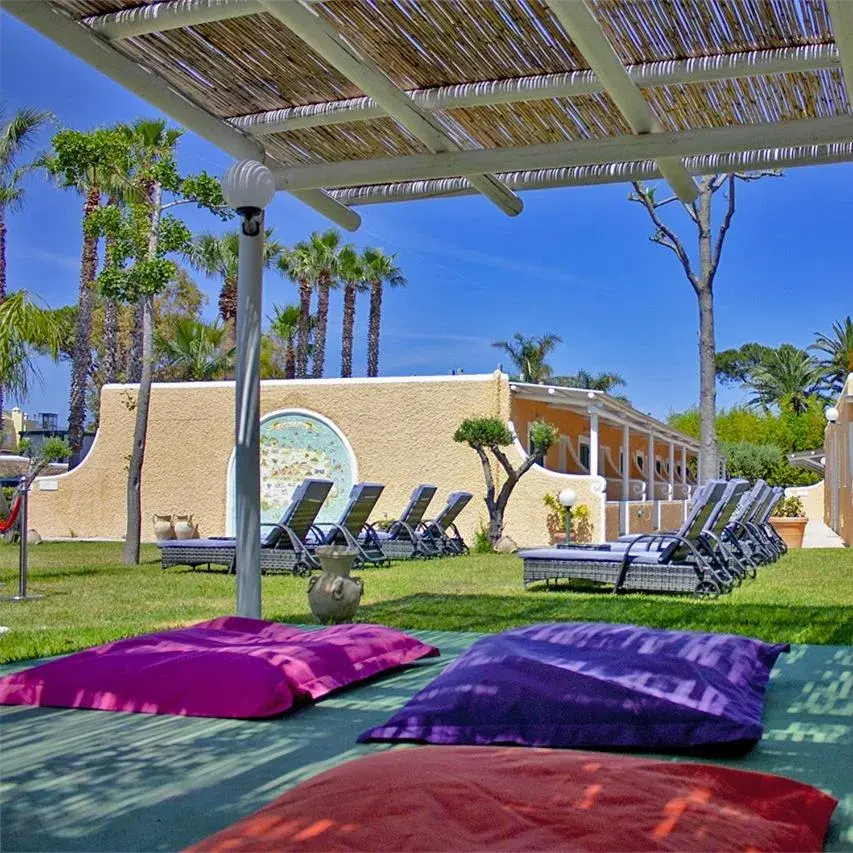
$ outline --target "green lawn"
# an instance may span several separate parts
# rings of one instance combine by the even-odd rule
[[[534,587],[525,591],[521,582],[521,561],[513,556],[483,555],[423,562],[397,562],[389,569],[363,569],[366,591],[359,619],[405,628],[489,632],[539,621],[576,620],[640,623],[650,626],[738,632],[768,640],[816,644],[853,644],[853,550],[812,550],[793,553],[760,571],[758,579],[713,602],[682,597],[628,594],[618,596],[583,585],[548,590]],[[162,573],[156,547],[144,546],[142,566],[122,566],[120,543],[43,543],[31,549],[30,592],[44,594],[44,600],[21,603],[0,602],[0,624],[12,629],[0,638],[0,663],[66,652],[120,637],[183,624],[234,611],[234,578],[223,573],[174,569]],[[270,576],[264,578],[264,617],[287,622],[310,622],[304,577]],[[0,592],[7,595],[17,589],[17,547],[1,544],[0,549]]]

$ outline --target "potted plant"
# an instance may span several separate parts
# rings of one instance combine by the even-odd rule
[[[782,499],[774,509],[774,515],[769,519],[771,524],[789,548],[801,548],[803,540],[805,528],[808,520],[805,516],[802,502],[799,497],[790,496]]]
[[[566,508],[561,504],[558,495],[546,494],[542,499],[548,511],[546,518],[546,524],[552,544],[558,545],[565,544]],[[592,527],[589,508],[582,503],[572,508],[572,541],[579,544],[589,544],[592,540]]]

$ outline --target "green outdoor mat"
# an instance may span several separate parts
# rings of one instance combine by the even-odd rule
[[[0,709],[0,837],[3,850],[175,850],[200,840],[271,801],[289,787],[341,762],[388,746],[355,744],[357,733],[384,720],[480,635],[442,632],[412,632],[441,649],[442,657],[338,694],[288,716],[266,721],[238,721],[57,709],[13,707]],[[827,842],[828,851],[853,849],[853,647],[797,646],[776,665],[767,694],[764,739],[746,758],[716,763],[792,777],[819,787],[839,799]],[[22,667],[0,667],[0,675]]]

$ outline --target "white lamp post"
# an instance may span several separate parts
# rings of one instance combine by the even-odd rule
[[[571,522],[572,508],[577,502],[578,496],[572,488],[568,487],[562,490],[559,494],[558,499],[561,504],[566,510],[566,545],[569,546],[571,539]]]
[[[242,217],[239,248],[237,307],[237,334],[235,434],[235,470],[236,516],[235,568],[237,577],[237,611],[240,616],[261,618],[260,517],[260,351],[264,233],[262,212],[274,198],[276,181],[270,170],[260,162],[244,159],[233,164],[222,178],[222,189],[226,201]]]

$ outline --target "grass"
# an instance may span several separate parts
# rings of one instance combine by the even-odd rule
[[[853,550],[815,550],[795,552],[760,571],[758,579],[713,602],[673,596],[628,594],[616,596],[587,584],[564,585],[558,590],[533,587],[525,592],[521,582],[521,561],[514,556],[484,555],[420,562],[397,562],[389,569],[363,569],[366,590],[359,618],[407,629],[491,632],[534,622],[579,620],[636,623],[657,627],[743,633],[766,640],[816,644],[853,644]],[[0,638],[0,663],[67,652],[117,638],[183,624],[234,611],[234,578],[223,573],[172,569],[162,572],[155,546],[143,546],[141,566],[122,566],[120,543],[43,543],[30,550],[30,592],[45,595],[44,600],[21,603],[0,602],[0,624],[12,629]],[[287,622],[310,622],[304,577],[268,576],[264,580],[264,617]],[[10,594],[17,589],[17,547],[0,544],[0,593]]]

